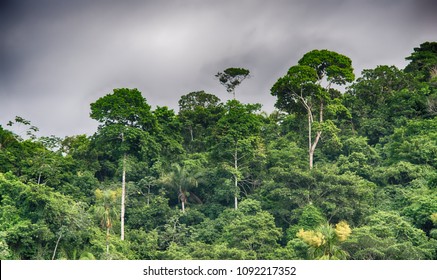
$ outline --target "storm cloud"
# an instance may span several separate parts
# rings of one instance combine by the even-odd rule
[[[225,101],[231,97],[214,77],[216,73],[230,67],[243,67],[249,69],[252,77],[237,88],[237,98],[243,102],[261,103],[266,112],[272,111],[275,100],[269,93],[274,82],[305,53],[314,49],[327,49],[347,55],[352,59],[356,76],[364,69],[373,68],[379,65],[394,65],[402,69],[408,63],[403,59],[423,42],[437,40],[437,11],[435,1],[400,0],[396,1],[283,1],[279,0],[213,1],[188,0],[180,1],[81,1],[18,0],[1,2],[0,11],[0,122],[3,126],[17,115],[30,120],[41,129],[41,134],[62,136],[86,133],[91,135],[96,129],[97,123],[89,118],[89,104],[120,87],[138,88],[151,106],[168,106],[176,110],[180,96],[193,91],[204,90],[216,95]]]

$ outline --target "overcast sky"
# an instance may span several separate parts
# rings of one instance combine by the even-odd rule
[[[237,97],[241,102],[262,103],[265,111],[272,112],[275,99],[270,94],[270,86],[307,52],[316,49],[328,49],[351,57],[357,77],[363,69],[370,69],[380,65],[394,65],[403,69],[407,63],[404,58],[424,41],[437,41],[437,1],[413,0],[363,0],[359,1],[327,0],[322,1],[275,0],[227,1],[215,0],[153,1],[77,0],[73,1],[51,0],[2,0],[0,6],[0,125],[6,128],[5,124],[17,115],[27,119],[40,129],[40,134],[61,136],[94,133],[98,124],[89,118],[90,104],[118,87],[138,88],[151,106],[167,106],[177,110],[179,97],[193,91],[203,90],[216,95],[224,101],[232,97],[214,77],[216,73],[230,67],[243,67],[249,69],[252,77],[241,84],[236,90]]]

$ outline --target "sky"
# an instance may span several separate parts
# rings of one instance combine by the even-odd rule
[[[191,92],[203,90],[217,96],[224,102],[232,97],[214,76],[228,67],[242,67],[250,70],[251,78],[244,81],[236,90],[237,99],[245,103],[262,103],[264,111],[271,112],[274,108],[275,98],[270,95],[271,86],[307,52],[316,49],[326,49],[343,54],[351,58],[357,78],[363,69],[372,69],[379,65],[393,65],[402,69],[408,64],[405,58],[411,54],[414,48],[427,41],[437,41],[437,1],[429,0],[257,0],[163,0],[159,1],[113,0],[2,0],[0,4],[0,125],[11,130],[5,123],[19,115],[40,129],[39,136],[55,135],[61,137],[83,134],[92,135],[99,124],[89,117],[91,103],[112,92],[114,88],[138,88],[151,106],[167,106],[178,111],[178,98]],[[20,133],[26,128],[15,127],[13,132]]]

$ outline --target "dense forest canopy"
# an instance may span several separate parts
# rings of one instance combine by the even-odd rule
[[[75,135],[62,138],[54,136],[37,137],[38,127],[20,117],[0,125],[0,259],[361,259],[437,259],[437,42],[424,42],[406,58],[410,62],[404,70],[384,64],[364,71],[355,79],[352,59],[330,50],[314,50],[307,53],[272,85],[271,94],[277,98],[275,112],[262,112],[262,104],[243,104],[238,99],[238,86],[251,73],[246,68],[229,68],[217,74],[218,80],[233,97],[226,103],[213,94],[201,90],[180,96],[178,113],[164,105],[153,109],[138,89],[118,88],[90,104],[90,117],[101,123],[95,135]],[[17,127],[25,130],[25,136],[16,135]],[[333,85],[347,86],[342,93]]]

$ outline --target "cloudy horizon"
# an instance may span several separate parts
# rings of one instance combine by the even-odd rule
[[[89,117],[90,103],[118,88],[138,88],[151,106],[168,106],[176,111],[179,97],[190,92],[203,90],[216,95],[224,102],[231,97],[214,77],[216,73],[230,67],[243,67],[249,69],[252,77],[241,84],[236,90],[237,98],[244,103],[261,103],[266,112],[272,111],[276,99],[270,95],[270,87],[307,52],[316,49],[328,49],[351,57],[356,77],[364,69],[371,69],[379,65],[394,65],[402,70],[407,64],[406,57],[424,41],[437,41],[437,5],[432,0],[368,1],[296,1],[273,0],[269,1],[201,1],[197,0],[175,1],[59,1],[47,0],[33,1],[19,0],[2,2],[0,10],[0,123],[3,127],[17,115],[29,120],[40,129],[40,135],[70,136],[80,134],[92,134],[99,124]]]

